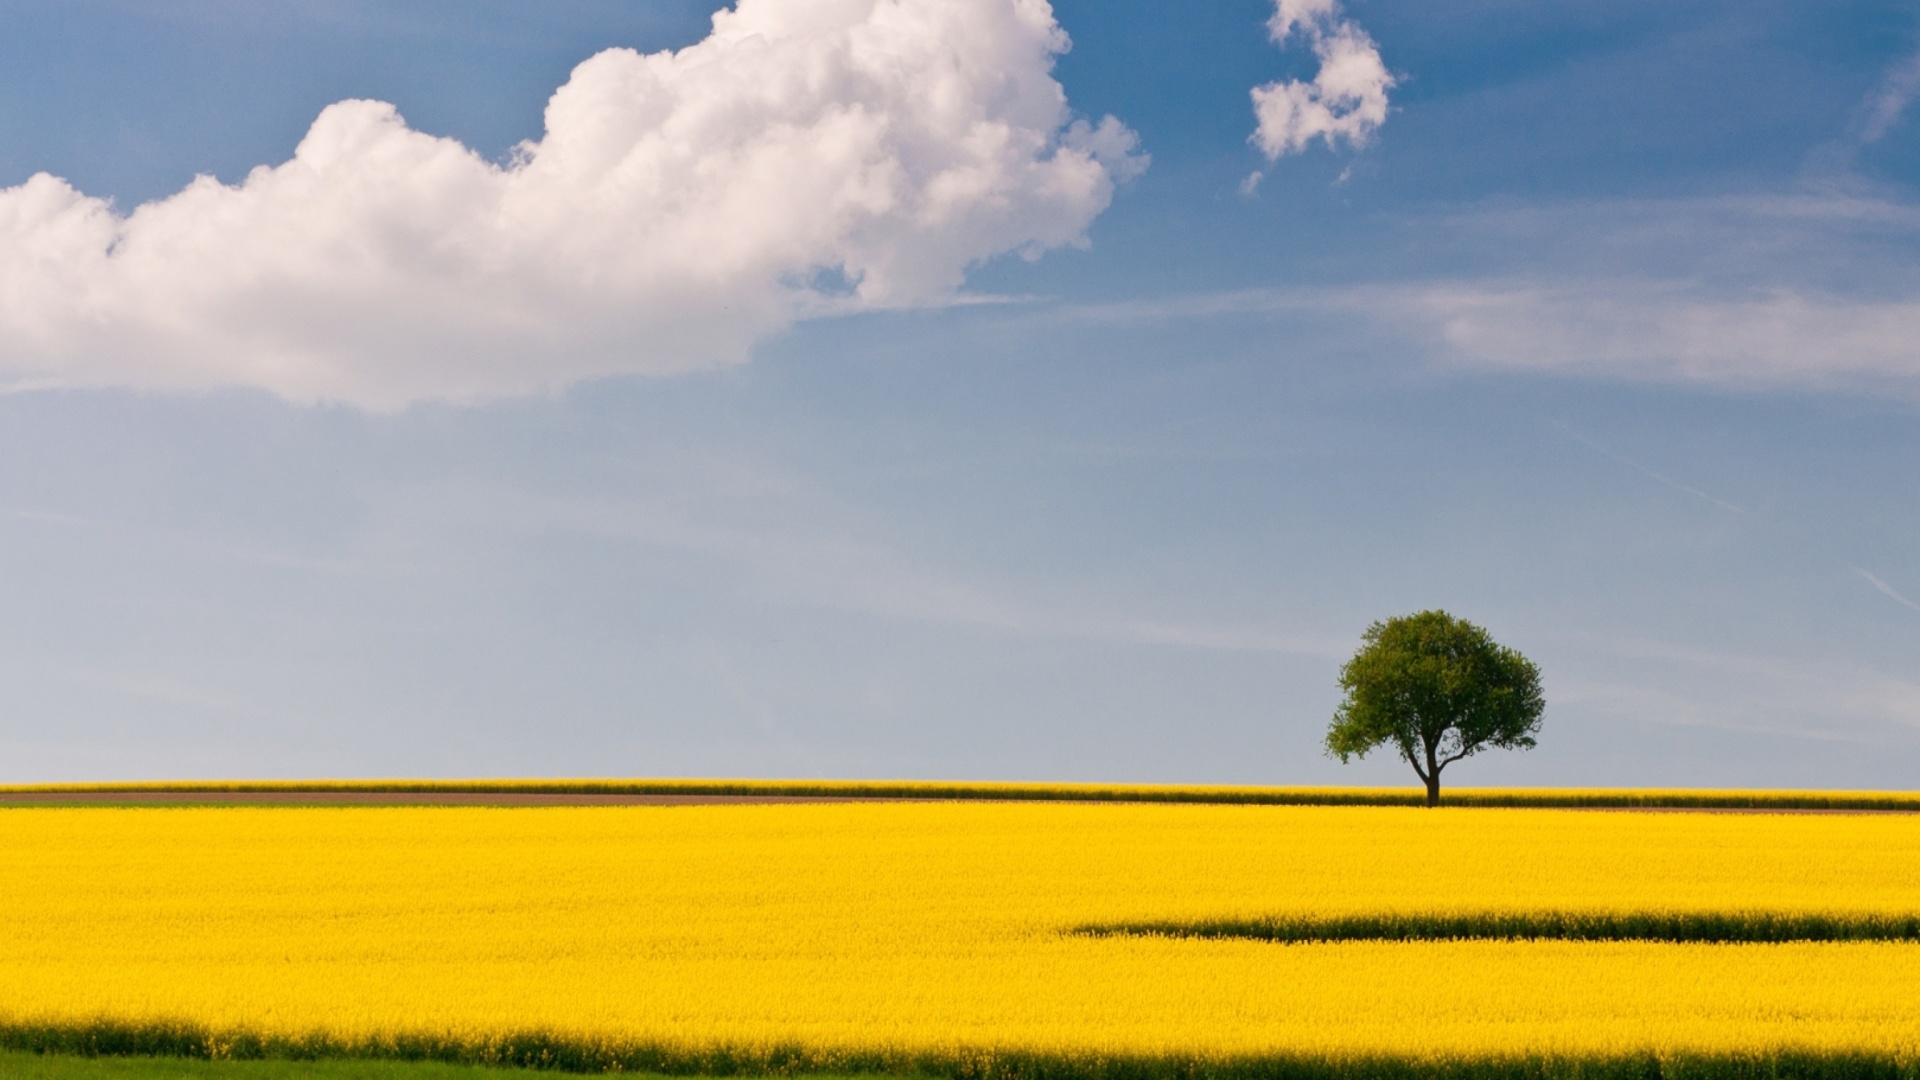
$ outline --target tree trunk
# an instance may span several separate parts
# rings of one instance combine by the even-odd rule
[[[1426,781],[1426,806],[1430,808],[1438,806],[1440,799],[1440,781],[1437,772],[1430,774]]]

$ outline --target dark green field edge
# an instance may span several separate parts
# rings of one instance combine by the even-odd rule
[[[0,1078],[7,1080],[534,1080],[554,1073],[528,1070],[448,1063],[347,1058],[311,1060],[266,1059],[246,1060],[214,1059],[171,1056],[87,1056],[9,1051],[0,1048]],[[631,1080],[657,1080],[647,1074],[627,1074]]]
[[[1391,788],[1292,788],[1207,786],[858,781],[604,780],[456,781],[398,781],[234,782],[0,786],[0,806],[12,796],[28,796],[39,806],[61,795],[159,794],[318,795],[343,793],[553,795],[617,796],[622,795],[867,799],[1120,802],[1332,806],[1423,806],[1423,790]],[[1461,807],[1878,811],[1920,811],[1920,792],[1875,792],[1553,789],[1460,789],[1444,793],[1441,804]]]
[[[1315,917],[1126,922],[1082,925],[1068,932],[1084,936],[1144,936],[1219,939],[1248,939],[1282,943],[1366,941],[1529,940],[1624,941],[1683,943],[1750,943],[1880,941],[1920,942],[1920,915],[1681,912],[1538,912],[1397,913]]]
[[[823,1052],[797,1047],[687,1051],[642,1045],[615,1045],[526,1033],[477,1042],[418,1036],[350,1044],[318,1037],[291,1039],[213,1033],[191,1026],[96,1023],[82,1026],[0,1026],[0,1049],[79,1056],[169,1056],[206,1059],[320,1061],[349,1059],[430,1062],[590,1073],[652,1073],[669,1076],[868,1076],[923,1077],[932,1080],[1684,1080],[1920,1080],[1920,1060],[1887,1054],[1783,1051],[1742,1054],[1635,1054],[1604,1056],[1527,1056],[1433,1059],[1380,1056],[1273,1055],[1227,1058],[1168,1056],[1080,1056],[993,1051],[927,1054]]]

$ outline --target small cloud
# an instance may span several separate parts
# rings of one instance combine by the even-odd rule
[[[1239,186],[1239,191],[1241,195],[1249,197],[1255,195],[1264,175],[1261,171],[1256,170],[1246,177]]]
[[[1337,0],[1276,0],[1276,9],[1267,26],[1275,44],[1284,44],[1297,34],[1307,40],[1321,66],[1311,81],[1271,82],[1250,91],[1258,124],[1252,140],[1270,161],[1301,150],[1318,137],[1331,149],[1343,141],[1355,148],[1365,146],[1386,119],[1389,106],[1388,92],[1395,84],[1370,36],[1351,20],[1341,16]]]

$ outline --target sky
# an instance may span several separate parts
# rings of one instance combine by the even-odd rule
[[[1450,784],[1915,788],[1920,774],[1920,11],[1897,2],[1396,0],[756,0],[689,2],[438,0],[0,0],[0,782],[236,777],[731,776],[1338,784],[1413,783],[1389,754],[1342,766],[1321,751],[1343,664],[1371,621],[1438,606],[1476,623],[1541,666],[1548,704],[1537,750],[1480,755],[1447,770]]]

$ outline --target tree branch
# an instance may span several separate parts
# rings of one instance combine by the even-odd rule
[[[1428,773],[1422,767],[1419,757],[1411,743],[1401,743],[1403,758],[1409,762],[1415,770],[1418,777],[1425,783],[1429,781]]]

